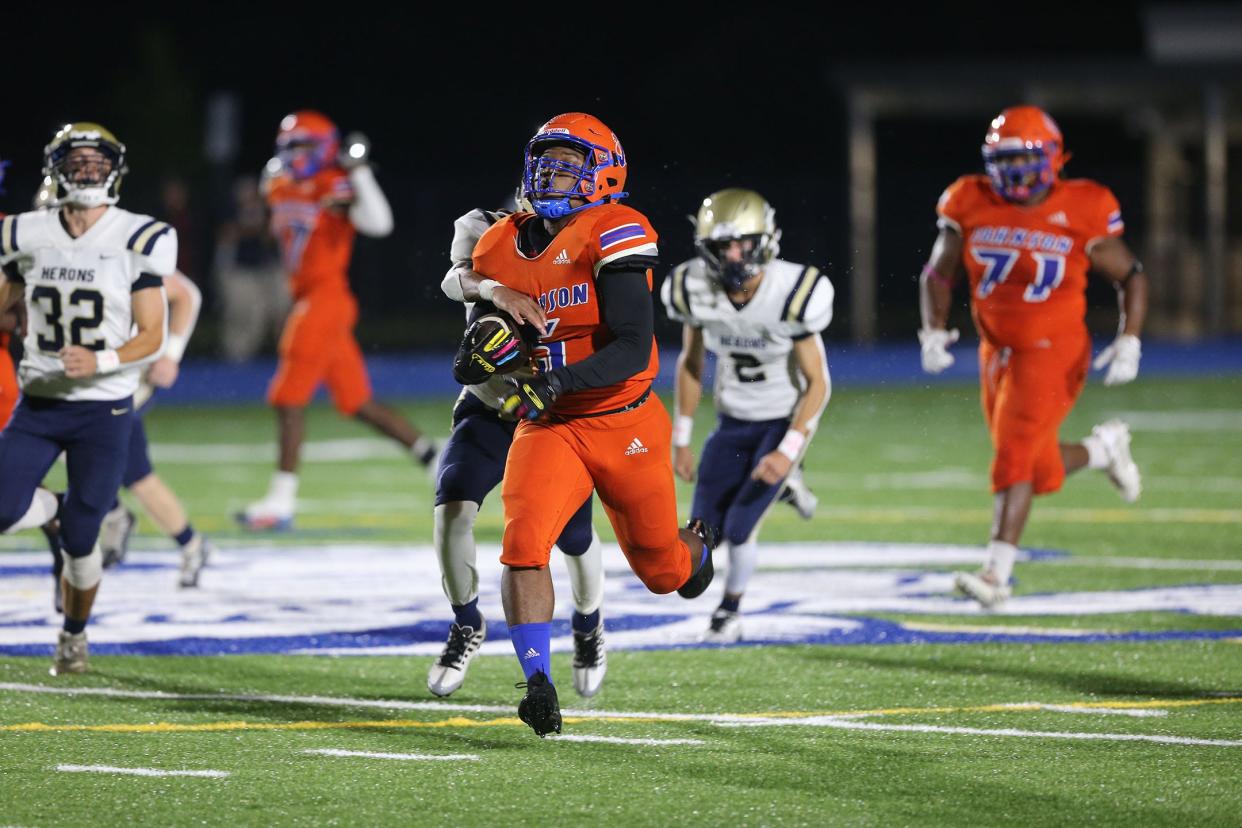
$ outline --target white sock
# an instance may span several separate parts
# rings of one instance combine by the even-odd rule
[[[480,505],[467,501],[436,505],[434,512],[434,525],[433,536],[442,578],[442,589],[452,605],[461,606],[475,599],[478,595],[477,550],[473,533],[473,527]]]
[[[1110,463],[1109,453],[1102,439],[1093,434],[1083,439],[1081,443],[1088,452],[1088,468],[1094,470],[1106,469]]]
[[[592,539],[589,547],[582,555],[565,557],[571,583],[574,606],[577,612],[583,615],[589,615],[599,609],[602,603],[603,583],[602,552],[602,544],[598,535],[592,527]]]
[[[40,527],[56,516],[57,508],[57,499],[51,491],[43,488],[37,488],[34,492],[30,506],[24,515],[4,531],[7,534],[31,528]]]
[[[986,567],[996,578],[999,585],[1007,585],[1010,581],[1017,553],[1017,547],[1012,544],[997,540],[991,540],[987,546],[988,560]]]
[[[265,500],[284,508],[288,511],[293,512],[295,505],[299,479],[296,472],[289,472],[275,471],[271,479]]]
[[[729,567],[725,587],[725,594],[738,595],[743,593],[756,567],[759,552],[757,543],[753,536],[743,543],[739,544],[729,544]]]

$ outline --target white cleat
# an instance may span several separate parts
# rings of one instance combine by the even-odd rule
[[[777,498],[782,502],[788,503],[794,507],[802,519],[809,520],[813,518],[818,502],[817,496],[810,490],[805,481],[801,464],[796,464],[790,471]]]
[[[99,536],[99,543],[103,557],[103,568],[107,569],[124,562],[128,551],[129,540],[137,521],[136,515],[120,503],[116,508],[106,514],[101,524]]]
[[[181,557],[179,575],[179,586],[183,588],[193,588],[198,586],[199,575],[209,559],[214,549],[208,540],[202,535],[196,532],[189,542],[181,550]]]
[[[88,645],[85,631],[75,634],[60,630],[53,664],[48,673],[53,676],[85,673],[88,669]]]
[[[1121,420],[1113,419],[1092,428],[1092,434],[1102,442],[1107,452],[1109,463],[1105,470],[1111,482],[1118,490],[1122,499],[1126,502],[1134,502],[1139,499],[1142,487],[1141,474],[1131,455],[1130,449],[1131,435],[1127,424]]]
[[[588,698],[597,694],[605,677],[607,666],[603,632],[603,624],[602,619],[595,629],[589,633],[573,632],[574,644],[573,675],[575,690],[580,696]]]
[[[740,613],[730,611],[723,608],[717,608],[712,614],[708,630],[701,636],[700,641],[704,643],[719,644],[730,644],[738,642],[742,636]]]
[[[293,510],[265,499],[256,502],[247,507],[244,512],[236,513],[234,518],[242,528],[251,531],[261,532],[266,531],[286,531],[292,529],[293,523]]]
[[[1011,594],[1011,588],[1007,585],[999,585],[989,572],[983,571],[977,574],[962,572],[956,573],[954,579],[955,587],[963,593],[977,601],[984,609],[993,609],[1008,600]]]
[[[486,636],[486,623],[485,620],[477,631],[472,627],[452,623],[446,644],[440,656],[433,664],[428,674],[427,685],[430,692],[439,698],[448,696],[463,685],[469,663],[477,653]]]

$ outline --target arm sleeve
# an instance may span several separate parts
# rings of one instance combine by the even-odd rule
[[[459,269],[471,270],[473,250],[478,241],[489,227],[509,213],[502,211],[494,212],[474,209],[454,221],[454,235],[450,250],[450,258],[453,264],[442,279],[441,286],[442,292],[450,299],[460,302],[466,302],[460,281]]]
[[[563,393],[612,385],[630,377],[644,369],[650,357],[654,332],[654,308],[645,270],[629,269],[609,269],[602,272],[597,280],[597,289],[604,321],[615,337],[613,341],[582,361],[558,368],[554,373],[561,382]]]
[[[801,307],[799,316],[790,320],[793,324],[793,338],[799,339],[809,335],[821,332],[830,324],[833,314],[834,288],[827,276],[818,272],[812,281],[809,296]]]
[[[352,187],[354,197],[349,209],[349,219],[359,233],[372,237],[384,237],[390,234],[393,228],[393,218],[391,208],[369,165],[364,164],[349,171],[349,182]]]

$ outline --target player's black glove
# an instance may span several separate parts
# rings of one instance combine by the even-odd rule
[[[524,333],[508,314],[495,310],[482,314],[467,328],[454,359],[453,371],[455,380],[464,385],[475,385],[485,382],[493,376],[506,374],[529,365],[531,346]]]
[[[504,381],[508,392],[502,401],[501,412],[517,419],[535,420],[546,414],[561,393],[562,387],[560,379],[554,374],[542,374],[528,379],[511,378]]]

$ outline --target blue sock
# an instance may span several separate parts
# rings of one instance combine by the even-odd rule
[[[477,606],[478,600],[477,597],[464,605],[451,605],[455,615],[455,622],[460,626],[464,627],[468,626],[477,631],[482,628],[483,618]]]
[[[598,609],[587,615],[583,615],[575,609],[572,614],[572,627],[575,632],[586,634],[592,632],[598,627],[600,619],[600,612]]]
[[[87,619],[73,619],[66,615],[64,618],[63,627],[64,631],[70,634],[77,634],[83,632],[87,625]]]
[[[183,547],[191,541],[195,533],[191,524],[187,522],[185,529],[173,536],[178,545]]]
[[[740,598],[732,599],[726,596],[722,600],[719,606],[720,609],[724,609],[731,612],[737,613],[739,610],[740,602]]]
[[[537,672],[544,672],[551,684],[550,665],[550,652],[551,622],[513,625],[508,628],[513,646],[523,670],[525,676],[528,680]]]

